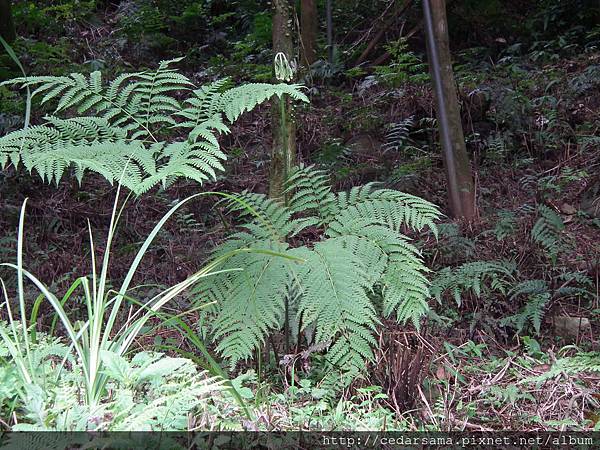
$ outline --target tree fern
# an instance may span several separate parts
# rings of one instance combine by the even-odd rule
[[[301,167],[293,173],[287,183],[287,191],[291,194],[288,207],[260,195],[245,192],[229,202],[231,211],[240,211],[240,204],[250,205],[254,212],[254,216],[242,215],[246,220],[239,230],[217,249],[217,253],[246,248],[268,249],[296,257],[300,262],[270,256],[266,254],[240,253],[226,262],[223,272],[205,280],[197,287],[197,296],[216,302],[209,313],[209,333],[217,344],[217,350],[234,366],[238,361],[246,359],[274,332],[283,329],[287,311],[296,315],[288,318],[288,323],[298,323],[298,331],[314,330],[313,343],[328,347],[326,358],[331,368],[359,371],[373,355],[372,349],[375,344],[373,332],[380,320],[379,313],[404,323],[410,319],[417,327],[421,317],[428,309],[429,292],[425,266],[419,252],[401,232],[404,227],[421,230],[425,227],[435,230],[434,222],[440,215],[434,205],[414,196],[369,185],[343,193],[333,193],[326,172],[309,167]],[[383,301],[382,311],[377,311],[372,296],[380,291]],[[303,245],[310,233],[312,244]]]
[[[228,80],[221,80],[197,89],[189,79],[171,67],[181,59],[161,62],[157,70],[124,74],[105,84],[99,71],[87,76],[77,73],[66,76],[48,76],[19,78],[3,83],[34,89],[32,97],[41,97],[42,104],[51,102],[56,105],[54,116],[47,116],[44,124],[25,128],[0,138],[0,166],[23,164],[27,170],[36,172],[47,182],[59,182],[68,169],[73,169],[79,181],[89,171],[98,173],[112,183],[119,180],[136,194],[140,194],[159,184],[166,186],[178,178],[188,178],[201,183],[215,178],[217,172],[223,170],[222,162],[227,157],[219,148],[218,135],[229,131],[226,121],[233,122],[241,115],[274,96],[288,95],[295,100],[308,101],[298,85],[251,84],[230,88]],[[186,136],[180,140],[168,139],[172,128],[183,128]],[[70,117],[58,117],[59,113]]]
[[[421,256],[417,249],[410,243],[406,237],[387,227],[362,220],[354,222],[350,221],[342,227],[337,221],[335,230],[327,229],[327,235],[336,237],[347,247],[364,262],[369,269],[369,276],[371,280],[371,285],[380,284],[382,288],[383,304],[383,314],[387,317],[396,312],[396,320],[401,323],[411,320],[418,329],[420,318],[430,309],[426,300],[429,298],[429,283],[424,274],[428,271],[422,264]]]

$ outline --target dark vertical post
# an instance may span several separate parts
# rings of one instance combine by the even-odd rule
[[[16,32],[11,9],[11,0],[0,0],[0,35],[6,42],[11,43],[15,41],[16,37]]]
[[[445,0],[423,0],[424,20],[427,38],[428,55],[436,102],[437,118],[447,177],[450,208],[454,217],[462,217],[468,220],[474,219],[475,215],[474,189],[473,178],[464,138],[450,52]]]
[[[327,33],[328,62],[333,64],[334,55],[333,32],[333,0],[327,0],[326,5],[326,11]]]

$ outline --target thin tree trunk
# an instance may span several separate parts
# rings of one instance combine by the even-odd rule
[[[316,61],[317,49],[318,19],[318,12],[316,0],[302,0],[301,5],[301,16],[300,20],[301,36],[301,59],[302,63],[305,67],[309,67]]]
[[[291,168],[296,162],[296,128],[290,100],[286,98],[282,100],[277,98],[273,100],[272,111],[272,128],[273,142],[271,163],[269,196],[284,201],[284,182]],[[293,28],[293,8],[289,0],[273,0],[273,50],[275,54],[283,53],[289,61],[293,61],[294,57]]]
[[[423,0],[425,26],[427,34],[427,43],[430,66],[436,100],[437,117],[447,176],[450,207],[452,214],[456,217],[461,217],[471,221],[475,216],[474,183],[463,132],[450,52],[445,0]]]
[[[327,33],[327,43],[328,57],[328,61],[331,65],[333,63],[334,55],[333,30],[333,0],[326,0],[326,11]]]
[[[292,167],[296,161],[296,127],[292,112],[292,104],[289,98],[283,97],[273,99],[272,110],[272,129],[273,141],[269,185],[269,194],[270,198],[276,199],[283,203],[287,203],[287,197],[284,193],[285,183]],[[272,34],[274,54],[283,53],[288,61],[292,62],[294,58],[293,25],[294,12],[292,4],[287,0],[273,0],[273,23]],[[284,352],[289,355],[290,347],[289,305],[287,297],[285,303],[284,338]]]
[[[9,43],[15,42],[16,37],[16,32],[11,9],[11,0],[0,0],[0,35],[3,39]]]

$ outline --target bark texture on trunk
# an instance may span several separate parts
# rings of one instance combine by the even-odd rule
[[[473,177],[467,151],[461,122],[460,111],[450,52],[445,0],[423,0],[425,26],[427,33],[427,43],[431,74],[435,92],[437,117],[448,183],[448,191],[451,211],[454,216],[470,220],[474,219],[476,215]]]
[[[316,0],[301,0],[301,15],[300,19],[301,37],[301,47],[302,63],[305,67],[309,67],[317,60],[317,46],[318,24],[318,10]]]
[[[9,43],[15,42],[16,37],[16,32],[11,9],[11,0],[0,0],[0,35],[3,39]]]
[[[284,189],[284,182],[291,168],[296,163],[296,127],[292,112],[291,100],[274,98],[272,105],[272,130],[273,142],[271,160],[269,187],[269,196],[285,202]],[[293,25],[293,5],[287,0],[273,0],[273,50],[275,54],[282,52],[287,57],[289,61],[293,61],[294,57]]]

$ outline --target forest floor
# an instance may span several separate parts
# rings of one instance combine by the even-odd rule
[[[600,351],[600,177],[600,141],[581,137],[598,135],[600,95],[593,71],[600,63],[600,52],[563,56],[555,62],[533,62],[526,55],[498,65],[472,60],[457,69],[468,144],[476,175],[479,218],[469,225],[445,219],[439,241],[419,241],[428,265],[434,270],[475,261],[514,260],[519,280],[544,280],[553,292],[538,333],[530,327],[519,336],[503,319],[516,315],[522,305],[513,298],[487,287],[480,292],[466,291],[459,306],[451,295],[431,304],[437,313],[420,332],[388,322],[380,330],[380,347],[368,378],[357,381],[338,403],[340,415],[322,403],[318,385],[296,384],[293,398],[283,395],[297,380],[275,361],[252,375],[239,377],[258,411],[256,423],[244,426],[259,429],[335,428],[382,429],[587,429],[600,424],[600,376],[598,372],[564,373],[560,376],[544,377],[556,361],[576,345],[585,351]],[[370,88],[363,78],[314,82],[310,105],[297,109],[299,158],[306,164],[320,163],[328,167],[340,188],[375,181],[420,196],[444,208],[446,201],[444,169],[435,141],[433,101],[427,83],[409,81],[396,87],[378,84]],[[0,261],[13,261],[19,209],[27,197],[25,262],[29,270],[61,293],[72,280],[90,271],[87,223],[89,219],[98,243],[107,234],[116,188],[91,175],[80,186],[67,180],[53,187],[23,170],[8,169],[0,175]],[[184,208],[161,232],[144,260],[134,283],[169,286],[184,279],[201,266],[232,225],[219,213],[213,198],[203,198]],[[266,191],[271,139],[268,107],[246,115],[221,142],[225,152],[230,156],[225,177],[200,189],[215,191]],[[111,278],[119,280],[139,245],[172,203],[200,190],[194,183],[179,182],[166,191],[154,190],[138,199],[130,199],[120,224],[112,258]],[[539,204],[547,205],[562,218],[561,248],[552,258],[530,237]],[[389,132],[391,124],[405,123],[410,140],[394,145]],[[561,287],[576,285],[578,279],[590,294],[584,298],[556,294]],[[233,406],[220,409],[221,421],[242,422],[240,410]],[[215,426],[209,411],[196,426]],[[159,332],[162,339],[178,339],[166,329]],[[182,340],[176,344],[192,352]],[[135,59],[123,65],[137,67]],[[573,80],[580,80],[584,86],[574,86]]]

